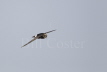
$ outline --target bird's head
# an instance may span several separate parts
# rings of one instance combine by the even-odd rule
[[[32,38],[35,38],[37,36],[32,36]]]

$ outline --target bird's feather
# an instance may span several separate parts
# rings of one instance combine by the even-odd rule
[[[44,33],[49,33],[57,30],[53,30],[51,31],[46,32]]]
[[[30,41],[21,47],[21,48],[27,45],[37,39],[39,37],[36,37]]]

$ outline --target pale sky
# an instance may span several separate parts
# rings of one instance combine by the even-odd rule
[[[0,72],[107,72],[107,42],[107,1],[105,0],[0,0],[0,44],[1,42],[0,49]],[[21,46],[31,40],[33,35],[34,35],[45,32],[56,29],[56,31],[49,33],[47,38],[42,40],[38,39],[23,48],[21,48]]]

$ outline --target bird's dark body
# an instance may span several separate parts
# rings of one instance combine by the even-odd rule
[[[36,35],[39,37],[38,39],[45,39],[47,37],[47,34],[46,33],[40,33]],[[39,36],[40,36],[40,37]]]

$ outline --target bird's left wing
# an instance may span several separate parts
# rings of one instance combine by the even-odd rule
[[[36,37],[30,41],[21,47],[21,48],[27,45],[37,39],[39,37]]]

